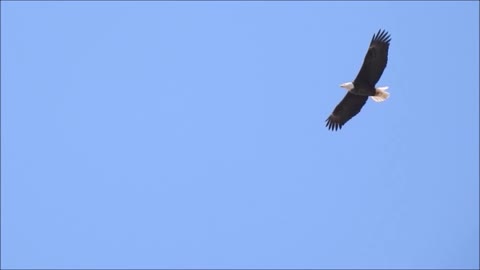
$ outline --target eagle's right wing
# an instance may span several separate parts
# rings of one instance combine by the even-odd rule
[[[329,130],[334,130],[341,129],[343,125],[353,117],[359,113],[366,102],[369,96],[363,96],[352,94],[348,92],[339,104],[335,108],[331,114],[326,120],[326,125]]]

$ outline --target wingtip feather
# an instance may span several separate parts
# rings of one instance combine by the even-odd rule
[[[391,40],[390,34],[384,29],[379,29],[377,33],[373,35],[372,42],[374,41],[381,42],[385,42],[385,43],[389,44]]]

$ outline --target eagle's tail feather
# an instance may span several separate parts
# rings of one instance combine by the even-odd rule
[[[387,86],[385,87],[378,87],[376,88],[376,92],[375,96],[371,96],[372,99],[376,102],[382,102],[386,100],[390,95],[390,93],[386,91],[389,87]]]

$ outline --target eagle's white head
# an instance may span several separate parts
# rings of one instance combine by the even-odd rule
[[[339,86],[347,90],[348,91],[352,90],[354,87],[354,86],[352,82],[346,82],[348,83],[344,83]]]

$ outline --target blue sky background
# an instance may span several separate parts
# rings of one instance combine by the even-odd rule
[[[1,264],[2,268],[439,268],[479,268],[479,2],[168,2],[1,2]],[[361,112],[338,132],[327,131],[324,121],[346,93],[339,84],[355,79],[372,36],[381,27],[392,35],[388,66],[378,85],[389,85],[391,96],[385,103],[368,102]]]

